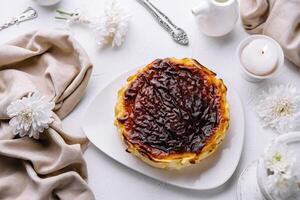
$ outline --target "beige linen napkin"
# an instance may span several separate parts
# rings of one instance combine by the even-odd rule
[[[61,120],[70,113],[80,100],[88,83],[92,70],[92,65],[88,57],[84,51],[72,37],[66,33],[61,31],[35,31],[0,46],[0,200],[53,200],[92,200],[94,197],[85,180],[87,177],[87,171],[85,162],[82,153],[88,143],[86,136],[75,136],[70,133],[62,131]],[[23,138],[15,137],[9,124],[9,118],[6,112],[8,105],[13,101],[27,95],[30,92],[36,92],[38,91],[50,100],[55,102],[55,119],[48,130],[41,134],[39,140],[26,137]]]
[[[300,68],[300,0],[240,0],[240,4],[241,16],[242,20],[245,30],[252,34],[254,33],[258,33],[267,35],[273,38],[279,42],[283,48],[286,57]]]

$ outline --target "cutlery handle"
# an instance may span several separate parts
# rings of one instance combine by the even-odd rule
[[[163,28],[169,32],[171,34],[175,33],[174,32],[173,28],[178,29],[178,27],[162,12],[156,7],[148,0],[136,0],[140,3],[150,12]]]
[[[28,7],[27,9],[18,16],[17,17],[13,17],[10,21],[1,25],[0,26],[0,31],[9,27],[13,25],[18,24],[22,22],[36,18],[38,16],[37,11],[32,8],[33,7]]]
[[[178,27],[162,12],[156,7],[148,0],[136,0],[140,3],[150,12],[159,23],[172,37],[174,41],[182,45],[188,45],[189,42],[188,37],[185,31],[182,29]]]

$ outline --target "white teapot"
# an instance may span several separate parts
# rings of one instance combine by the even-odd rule
[[[239,11],[238,4],[237,0],[201,0],[199,5],[193,9],[192,8],[192,13],[198,17],[198,19],[201,31],[208,36],[217,37],[225,35],[232,31],[238,19],[239,15]]]

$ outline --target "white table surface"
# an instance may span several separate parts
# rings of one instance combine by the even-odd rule
[[[63,122],[65,129],[75,134],[82,134],[80,127],[82,114],[89,103],[98,92],[102,88],[119,74],[140,65],[148,63],[154,59],[172,56],[179,57],[194,57],[204,65],[214,70],[221,77],[234,86],[240,95],[245,109],[245,118],[246,122],[244,150],[238,167],[234,175],[225,185],[212,191],[194,191],[182,189],[167,185],[137,173],[125,167],[111,159],[91,144],[84,155],[87,162],[89,174],[89,184],[94,192],[97,199],[109,200],[122,199],[141,199],[146,200],[161,199],[165,200],[194,199],[232,200],[236,198],[236,186],[239,175],[244,168],[259,157],[267,143],[277,134],[262,128],[254,111],[255,99],[261,90],[272,84],[277,84],[290,82],[300,87],[299,70],[286,60],[284,68],[278,77],[263,83],[255,84],[246,81],[239,75],[236,50],[240,41],[247,36],[240,23],[238,23],[232,33],[222,38],[210,38],[202,34],[190,10],[199,0],[151,0],[177,24],[188,32],[190,39],[190,45],[186,47],[175,44],[170,37],[153,19],[145,9],[134,0],[120,0],[123,6],[131,11],[132,19],[128,36],[123,46],[118,49],[107,48],[102,50],[98,49],[92,34],[88,29],[78,26],[71,27],[71,31],[88,53],[94,65],[94,71],[85,96],[79,105]],[[91,16],[96,16],[103,8],[104,0],[63,0],[59,5],[52,7],[40,7],[30,0],[1,0],[0,7],[0,23],[26,9],[30,5],[37,9],[39,14],[38,19],[15,26],[0,32],[0,42],[2,43],[28,31],[37,29],[58,28],[67,28],[62,24],[54,20],[54,11],[57,7],[72,11],[73,9],[80,8],[84,10]],[[223,171],[220,171],[216,176],[221,176]]]

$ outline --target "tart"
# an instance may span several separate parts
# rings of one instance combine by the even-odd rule
[[[193,59],[187,58],[182,59],[170,58],[158,59],[140,69],[134,74],[127,79],[127,83],[119,90],[117,103],[115,109],[115,124],[124,143],[126,144],[128,152],[133,154],[152,166],[160,168],[178,169],[193,164],[198,163],[212,154],[219,147],[225,136],[229,125],[229,107],[226,97],[227,89],[222,80],[216,77],[216,74]]]

